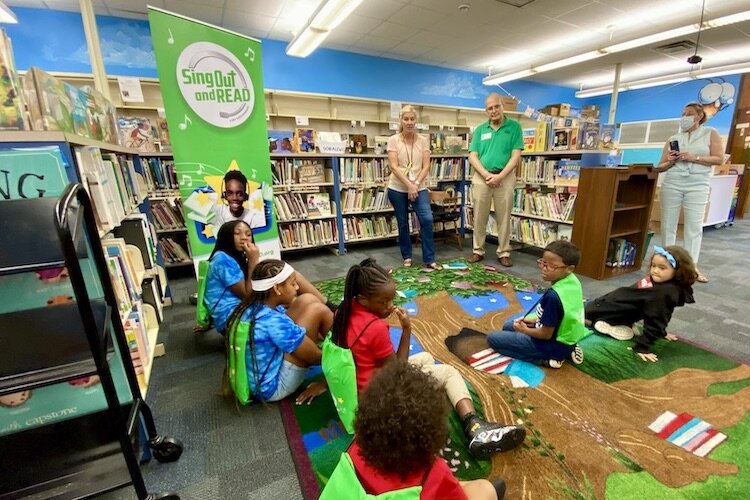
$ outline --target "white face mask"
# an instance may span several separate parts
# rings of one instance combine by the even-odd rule
[[[693,127],[693,126],[695,122],[695,118],[692,116],[682,116],[680,119],[680,128],[682,131],[686,131]]]

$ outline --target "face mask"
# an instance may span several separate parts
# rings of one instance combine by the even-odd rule
[[[691,128],[694,124],[695,120],[693,116],[682,116],[680,119],[680,127],[682,131],[686,131]]]

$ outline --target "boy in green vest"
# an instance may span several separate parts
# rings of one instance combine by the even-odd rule
[[[545,248],[542,258],[537,261],[543,279],[551,283],[551,287],[546,291],[531,311],[521,318],[506,322],[502,331],[488,334],[488,343],[495,350],[507,356],[535,364],[559,369],[568,357],[577,365],[583,362],[583,353],[577,343],[588,334],[584,324],[584,309],[582,287],[574,272],[576,266],[580,260],[580,250],[569,241],[558,240],[551,243]]]

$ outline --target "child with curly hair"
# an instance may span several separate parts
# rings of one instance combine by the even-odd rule
[[[355,437],[347,452],[342,457],[321,495],[321,499],[364,498],[364,494],[378,495],[397,491],[402,495],[397,498],[407,498],[460,500],[465,499],[503,499],[505,491],[505,483],[502,479],[491,482],[484,479],[460,482],[453,476],[445,460],[437,456],[448,438],[447,417],[450,409],[445,400],[442,384],[413,364],[402,360],[393,360],[375,374],[360,397],[355,424]]]
[[[678,246],[655,246],[649,269],[649,274],[630,287],[621,287],[588,303],[585,309],[586,320],[592,324],[596,332],[607,335],[619,340],[628,340],[634,337],[633,323],[643,320],[643,334],[636,337],[633,351],[644,361],[657,362],[658,358],[651,348],[657,339],[676,340],[676,336],[667,333],[666,328],[676,307],[695,302],[692,287],[698,276],[695,264],[686,250]]]
[[[401,308],[394,307],[393,300],[396,294],[395,283],[389,273],[372,259],[367,259],[351,267],[346,276],[344,298],[334,317],[331,339],[336,346],[350,350],[355,364],[357,393],[361,393],[370,382],[374,374],[388,362],[395,359],[407,360],[421,370],[430,374],[440,381],[444,388],[443,399],[446,395],[462,420],[467,438],[469,451],[477,458],[486,459],[494,453],[514,449],[524,441],[526,432],[522,426],[510,425],[506,426],[485,421],[476,414],[472,399],[462,377],[456,368],[448,364],[437,364],[430,354],[425,352],[409,357],[409,350],[411,335],[411,323],[408,314]],[[391,341],[388,323],[384,320],[392,314],[397,316],[402,328],[401,338],[396,352]],[[297,398],[298,403],[315,396],[311,391],[306,391]]]

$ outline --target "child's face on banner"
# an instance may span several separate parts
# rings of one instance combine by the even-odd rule
[[[226,199],[231,213],[236,217],[240,217],[243,212],[243,204],[247,197],[246,187],[239,181],[234,179],[226,182]]]

